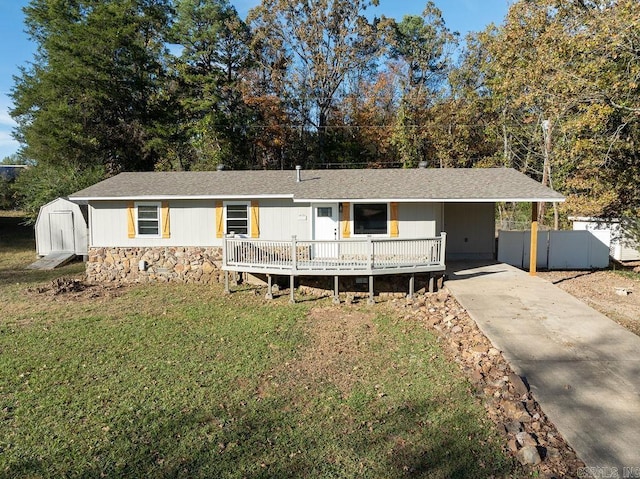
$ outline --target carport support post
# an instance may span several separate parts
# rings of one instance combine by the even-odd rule
[[[339,291],[339,276],[335,275],[337,276],[334,276],[334,289],[333,304],[340,304]]]
[[[532,202],[531,226],[530,259],[530,270],[529,272],[531,276],[536,276],[537,260],[538,226],[538,202]]]

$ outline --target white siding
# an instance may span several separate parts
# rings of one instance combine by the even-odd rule
[[[640,260],[640,247],[622,236],[621,226],[619,221],[613,220],[609,221],[601,218],[591,218],[589,219],[579,219],[573,221],[573,230],[586,230],[590,232],[610,248],[610,254],[613,259],[620,261],[631,261]]]
[[[294,234],[299,240],[310,240],[312,229],[312,213],[310,204],[303,204],[293,203],[292,200],[283,199],[281,200],[260,200],[259,204],[260,210],[260,236],[262,239],[275,240],[290,240]]]
[[[61,244],[61,240],[52,242],[51,219],[50,215],[62,212],[69,212],[72,218],[71,224],[66,225],[71,230],[64,232],[65,236],[64,243],[71,245],[76,255],[83,256],[88,254],[88,227],[79,205],[62,198],[59,198],[41,207],[35,226],[37,255],[45,256],[54,250],[55,246]]]
[[[215,202],[211,200],[178,200],[169,202],[170,228],[170,238],[148,237],[128,238],[127,201],[108,201],[92,202],[90,206],[91,240],[91,247],[130,247],[153,246],[222,246],[222,240],[216,237],[215,210]]]
[[[444,207],[444,227],[447,234],[446,253],[447,259],[493,259],[495,251],[495,203],[446,203]]]
[[[399,238],[406,239],[429,238],[437,236],[441,233],[442,217],[442,207],[441,203],[400,203],[398,206]]]
[[[92,247],[190,246],[222,246],[222,239],[216,237],[215,200],[177,200],[169,202],[170,226],[170,238],[148,237],[128,238],[127,201],[108,201],[92,202],[90,206],[91,240]],[[310,205],[306,204],[295,204],[290,200],[260,200],[259,205],[260,238],[275,240],[289,240],[293,234],[304,241],[310,239],[311,229]]]

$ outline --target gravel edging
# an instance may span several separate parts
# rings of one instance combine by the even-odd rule
[[[524,381],[513,371],[501,352],[493,346],[466,311],[445,288],[436,293],[423,295],[411,300],[394,299],[389,303],[407,320],[419,321],[436,334],[443,348],[460,367],[471,383],[473,393],[480,399],[492,421],[497,425],[505,440],[505,450],[516,459],[528,475],[543,478],[577,477],[579,470],[585,466],[544,413]]]

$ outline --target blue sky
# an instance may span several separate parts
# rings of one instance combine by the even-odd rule
[[[24,32],[24,17],[21,9],[28,4],[29,0],[0,0],[0,160],[16,152],[19,146],[12,138],[10,133],[15,125],[8,112],[11,106],[11,101],[8,95],[14,83],[13,76],[19,74],[19,66],[24,66],[33,59],[35,47],[29,40]],[[506,14],[509,6],[514,0],[434,0],[440,9],[449,28],[458,32],[463,36],[470,31],[479,31],[490,23],[501,24]],[[375,14],[401,19],[405,14],[420,14],[428,0],[380,0],[380,6],[374,10]],[[258,4],[260,0],[230,0],[241,16],[245,18],[248,10]]]

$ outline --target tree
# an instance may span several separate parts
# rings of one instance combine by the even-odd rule
[[[89,166],[81,169],[70,164],[54,165],[44,163],[24,170],[16,179],[13,186],[14,194],[18,208],[23,211],[29,224],[34,224],[36,220],[41,206],[59,197],[64,197],[71,193],[92,185],[103,179],[105,174],[103,165]]]
[[[443,166],[434,163],[435,147],[431,139],[433,135],[429,126],[434,124],[430,109],[443,97],[446,80],[451,68],[451,52],[457,41],[457,34],[451,32],[446,26],[441,11],[429,0],[421,16],[405,15],[400,23],[384,18],[385,38],[390,48],[390,56],[400,62],[400,87],[402,92],[393,139],[404,167],[412,167],[425,160],[431,166]]]
[[[178,3],[176,21],[172,31],[172,41],[182,46],[182,53],[174,64],[175,73],[180,92],[178,99],[182,109],[181,133],[184,142],[191,146],[182,161],[181,168],[198,169],[209,169],[221,163],[234,167],[247,167],[249,158],[246,125],[250,123],[253,113],[244,101],[240,85],[244,75],[252,60],[249,48],[250,34],[248,27],[239,17],[234,7],[225,0],[183,0]]]
[[[511,6],[504,25],[484,34],[481,48],[486,51],[485,59],[477,70],[491,99],[493,116],[499,121],[500,129],[494,132],[502,137],[502,161],[526,172],[543,183],[567,194],[569,201],[562,207],[565,212],[583,215],[621,215],[639,201],[638,187],[640,176],[637,148],[639,111],[637,101],[640,75],[637,49],[632,46],[639,42],[637,27],[640,10],[639,2],[598,0],[589,1],[521,0]],[[560,211],[554,208],[554,224],[558,225]]]
[[[378,4],[378,0],[265,0],[250,12],[249,20],[254,33],[254,48],[258,55],[265,77],[273,82],[272,86],[287,105],[293,122],[300,130],[301,139],[311,130],[317,133],[317,143],[316,160],[310,163],[323,162],[326,154],[325,139],[335,102],[348,75],[357,75],[371,67],[378,49],[376,30],[376,21],[369,21],[364,14],[367,8]]]
[[[170,0],[33,0],[25,9],[27,31],[37,46],[35,61],[29,67],[23,68],[12,92],[15,107],[11,113],[18,123],[16,135],[22,144],[21,155],[34,161],[40,166],[72,166],[79,169],[104,166],[109,173],[125,170],[151,170],[163,154],[167,124],[165,120],[167,111],[171,106],[166,100],[163,92],[165,73],[165,37],[170,18]]]

